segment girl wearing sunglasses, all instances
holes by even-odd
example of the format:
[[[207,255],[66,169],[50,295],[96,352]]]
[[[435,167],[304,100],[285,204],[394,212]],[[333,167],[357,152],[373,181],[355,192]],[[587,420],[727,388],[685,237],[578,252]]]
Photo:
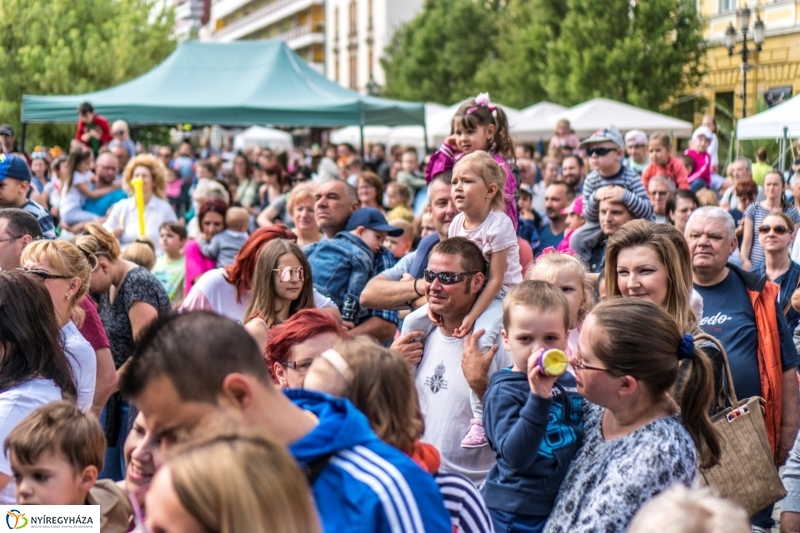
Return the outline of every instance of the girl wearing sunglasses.
[[[764,218],[775,212],[785,213],[793,223],[785,227],[792,233],[800,222],[800,212],[788,202],[784,194],[785,184],[782,174],[776,171],[771,171],[765,176],[763,189],[766,197],[763,201],[750,204],[744,211],[743,218],[743,231],[740,255],[743,268],[749,269],[765,261],[766,255],[761,243],[761,233],[760,229],[764,224]]]
[[[266,345],[268,331],[272,327],[283,322],[299,310],[315,307],[311,274],[311,268],[303,252],[296,244],[284,239],[276,239],[268,243],[259,253],[253,278],[253,287],[249,304],[243,318],[246,330],[254,337],[263,352]]]
[[[792,220],[788,214],[778,211],[769,214],[765,217],[758,228],[758,241],[765,254],[765,261],[753,266],[751,271],[768,278],[780,287],[779,304],[785,315],[790,331],[794,331],[800,321],[800,306],[796,308],[792,306],[792,295],[797,291],[800,284],[800,265],[790,258],[789,253],[796,234]]]

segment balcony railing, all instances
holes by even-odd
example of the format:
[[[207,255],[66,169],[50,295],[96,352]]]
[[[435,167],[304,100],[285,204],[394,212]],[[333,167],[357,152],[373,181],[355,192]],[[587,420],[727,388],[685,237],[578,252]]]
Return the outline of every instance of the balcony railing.
[[[249,24],[252,22],[265,17],[285,7],[297,2],[297,0],[277,0],[233,22],[214,32],[214,37],[220,37],[232,32]],[[317,1],[311,3],[321,3],[322,0]]]

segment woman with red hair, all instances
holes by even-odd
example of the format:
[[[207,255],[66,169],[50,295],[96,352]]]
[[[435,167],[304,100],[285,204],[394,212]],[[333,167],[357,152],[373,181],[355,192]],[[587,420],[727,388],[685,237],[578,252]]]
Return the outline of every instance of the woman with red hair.
[[[259,253],[264,246],[273,239],[286,239],[292,242],[296,241],[294,233],[280,223],[254,231],[239,251],[232,265],[222,268],[209,271],[197,280],[180,307],[180,311],[189,311],[204,310],[211,311],[240,323],[249,304],[252,285]],[[313,295],[315,306],[334,316],[337,321],[341,320],[338,309],[331,300],[321,295],[315,290]]]
[[[313,361],[323,352],[333,347],[336,341],[345,338],[345,332],[329,313],[315,309],[303,309],[298,311],[283,323],[273,326],[269,332],[264,352],[267,365],[277,384],[282,388],[300,388]]]

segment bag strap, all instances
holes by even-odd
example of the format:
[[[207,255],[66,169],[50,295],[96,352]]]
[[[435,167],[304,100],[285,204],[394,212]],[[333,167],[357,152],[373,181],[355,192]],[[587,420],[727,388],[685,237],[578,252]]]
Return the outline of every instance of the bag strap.
[[[714,344],[721,353],[725,374],[727,381],[728,387],[722,387],[722,392],[725,398],[734,409],[739,407],[739,403],[735,391],[734,383],[726,351],[718,339],[702,331],[693,336],[697,345],[698,340],[704,341],[708,341]]]

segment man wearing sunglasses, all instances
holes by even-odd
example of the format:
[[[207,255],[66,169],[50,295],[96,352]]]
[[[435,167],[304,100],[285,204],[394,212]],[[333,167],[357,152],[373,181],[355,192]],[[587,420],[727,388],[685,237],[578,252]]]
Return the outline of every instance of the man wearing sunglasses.
[[[776,466],[782,465],[795,442],[799,421],[797,368],[800,361],[778,300],[779,288],[765,277],[743,270],[728,262],[729,255],[737,249],[734,221],[728,212],[718,207],[701,207],[690,216],[685,233],[691,257],[694,289],[703,297],[703,315],[699,322],[701,328],[718,339],[726,350],[738,399],[757,396],[764,399],[765,426]],[[772,505],[752,517],[753,525],[768,529],[771,525]]]
[[[442,241],[433,248],[424,275],[425,287],[428,303],[410,315],[406,323],[419,323],[414,313],[427,317],[428,307],[441,318],[441,323],[424,338],[423,354],[416,368],[415,382],[421,411],[427,427],[421,441],[434,445],[441,452],[442,470],[466,476],[478,486],[482,484],[488,472],[495,462],[495,455],[488,446],[467,448],[461,446],[465,428],[469,428],[473,417],[470,401],[470,390],[480,399],[486,391],[490,374],[511,364],[510,355],[502,346],[499,326],[492,347],[484,354],[478,347],[478,340],[483,332],[476,331],[462,339],[453,336],[453,332],[471,310],[485,283],[488,265],[479,248],[464,237],[453,237]],[[502,306],[493,304],[483,314],[480,320],[489,317],[498,324],[502,321]],[[403,335],[410,334],[404,324]]]
[[[622,203],[635,218],[653,220],[653,208],[640,176],[632,169],[622,164],[625,143],[621,134],[617,128],[612,126],[596,131],[592,136],[581,143],[579,148],[586,153],[592,170],[584,180],[584,201],[583,214],[587,222],[571,236],[571,247],[586,263],[590,260],[592,251],[603,237],[599,223],[599,204],[603,199]]]

